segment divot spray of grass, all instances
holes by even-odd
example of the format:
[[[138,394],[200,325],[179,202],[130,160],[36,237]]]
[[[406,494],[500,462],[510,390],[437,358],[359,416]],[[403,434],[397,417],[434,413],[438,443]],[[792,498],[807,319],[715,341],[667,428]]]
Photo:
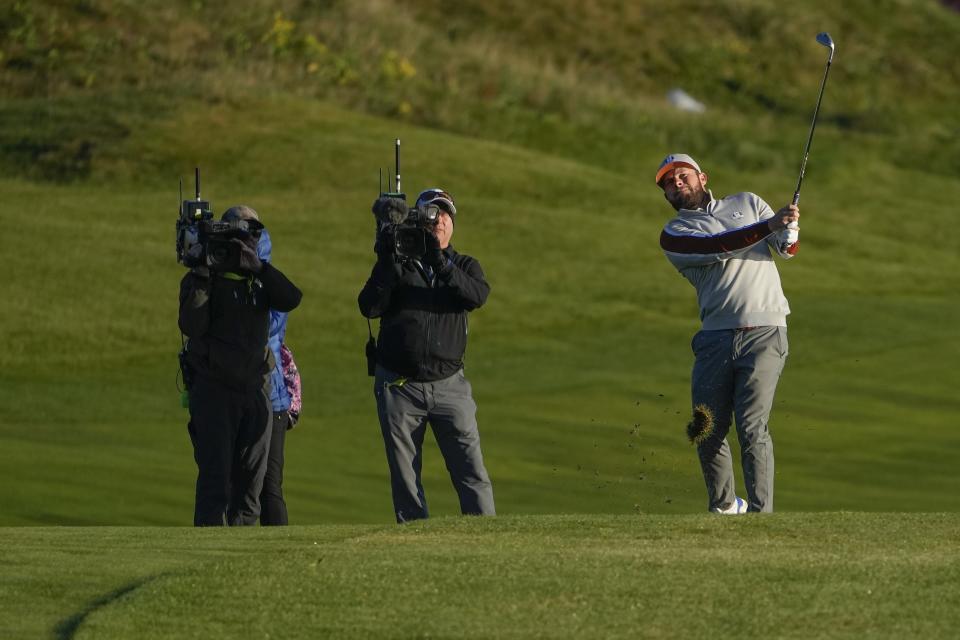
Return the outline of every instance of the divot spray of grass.
[[[694,407],[692,420],[688,424],[686,428],[688,438],[693,445],[700,445],[712,434],[714,427],[714,415],[712,410],[705,404],[699,404]]]

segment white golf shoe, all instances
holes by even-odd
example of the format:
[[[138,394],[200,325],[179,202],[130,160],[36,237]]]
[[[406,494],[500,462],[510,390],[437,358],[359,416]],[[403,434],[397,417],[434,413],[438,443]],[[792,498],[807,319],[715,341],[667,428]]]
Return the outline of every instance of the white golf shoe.
[[[726,508],[712,508],[710,511],[714,513],[729,515],[737,515],[746,513],[748,509],[748,505],[746,501],[740,498],[735,496],[735,502]]]

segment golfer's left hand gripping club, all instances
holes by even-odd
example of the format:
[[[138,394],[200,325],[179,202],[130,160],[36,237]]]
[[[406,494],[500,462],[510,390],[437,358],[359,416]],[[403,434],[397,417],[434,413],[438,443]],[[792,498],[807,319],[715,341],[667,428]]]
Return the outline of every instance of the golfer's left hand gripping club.
[[[808,158],[826,82],[830,69],[835,50],[835,45],[830,35],[824,31],[816,35],[817,42],[830,49],[830,51],[820,88],[817,102],[808,138],[800,171],[799,179],[793,199],[793,204],[797,206],[800,196],[800,191]]]

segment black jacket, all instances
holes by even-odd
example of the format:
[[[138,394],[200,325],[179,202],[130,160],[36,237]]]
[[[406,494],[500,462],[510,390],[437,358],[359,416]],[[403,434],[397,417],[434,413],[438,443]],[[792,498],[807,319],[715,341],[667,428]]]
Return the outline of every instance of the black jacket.
[[[377,349],[378,362],[387,369],[416,381],[431,381],[449,377],[462,368],[467,339],[467,313],[484,305],[490,289],[479,263],[472,257],[459,254],[450,246],[444,251],[447,261],[431,284],[417,266],[409,262],[400,265],[378,260],[358,298],[361,313],[368,318],[381,318]]]
[[[269,262],[263,262],[263,271],[254,278],[233,279],[228,275],[214,274],[207,278],[190,271],[181,280],[179,316],[179,329],[189,338],[186,354],[187,363],[194,375],[204,376],[239,391],[249,391],[262,388],[274,367],[274,358],[267,344],[270,321],[270,308],[289,312],[299,304],[303,293]]]

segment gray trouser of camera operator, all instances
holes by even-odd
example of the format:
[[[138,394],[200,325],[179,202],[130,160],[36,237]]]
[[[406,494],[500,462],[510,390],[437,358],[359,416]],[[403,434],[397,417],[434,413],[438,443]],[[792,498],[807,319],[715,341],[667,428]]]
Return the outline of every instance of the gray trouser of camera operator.
[[[453,484],[458,494],[462,513],[466,515],[495,515],[492,486],[483,462],[476,416],[476,408],[470,384],[461,370],[448,378],[429,382],[410,381],[378,365],[376,369],[374,392],[390,472],[393,502],[397,523],[429,517],[421,479],[423,442],[428,421],[431,426]]]
[[[776,388],[788,354],[787,328],[776,325],[725,330],[700,331],[693,337],[692,346],[695,356],[692,378],[692,399],[694,407],[701,404],[710,407],[714,415],[714,429],[712,435],[697,448],[708,494],[709,509],[724,508],[735,502],[734,473],[731,453],[726,437],[731,425],[731,416],[735,417],[749,512],[773,512],[774,460],[773,445],[768,426]]]

